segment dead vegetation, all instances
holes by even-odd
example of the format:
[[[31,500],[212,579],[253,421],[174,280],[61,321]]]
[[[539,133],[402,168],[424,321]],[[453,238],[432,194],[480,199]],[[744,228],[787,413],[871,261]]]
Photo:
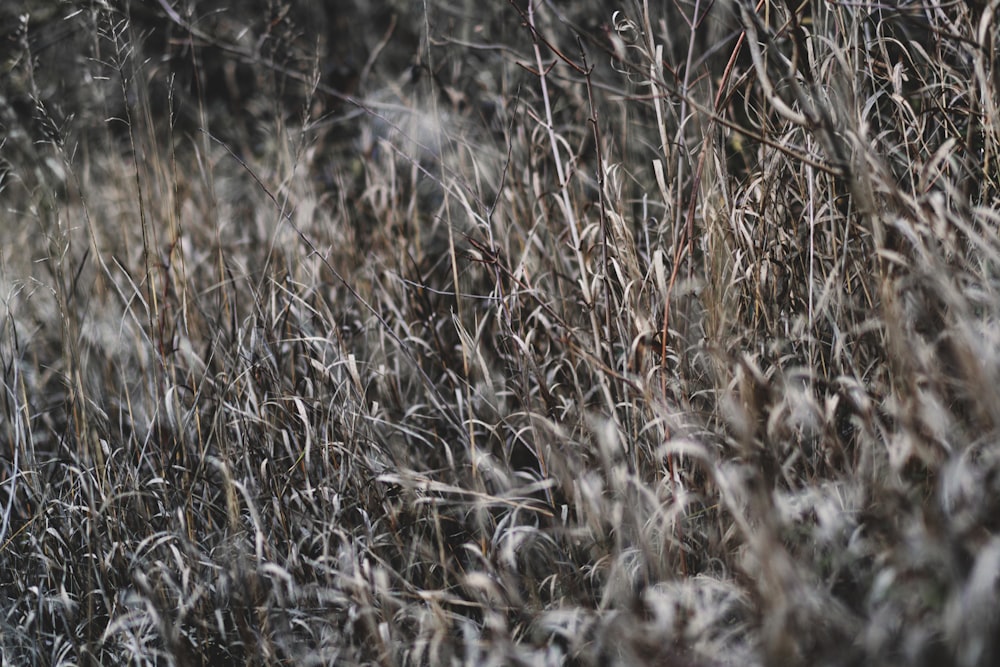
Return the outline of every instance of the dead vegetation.
[[[628,2],[608,16],[603,3],[314,3],[254,2],[239,10],[165,0],[151,3],[65,2],[55,15],[25,6],[3,49],[0,263],[0,513],[0,660],[11,665],[481,664],[678,665],[991,665],[998,657],[1000,406],[997,24],[994,4],[956,4]]]

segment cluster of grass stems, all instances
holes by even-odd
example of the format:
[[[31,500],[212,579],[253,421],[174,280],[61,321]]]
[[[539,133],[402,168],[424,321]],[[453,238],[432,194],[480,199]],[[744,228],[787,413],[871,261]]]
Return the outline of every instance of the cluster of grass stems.
[[[1000,658],[1000,208],[1000,88],[997,3],[733,0],[626,1],[611,15],[603,2],[316,3],[311,17],[291,3],[117,2],[77,1],[38,17],[27,9],[5,38],[0,158],[0,658],[4,665],[990,665]],[[333,49],[344,29],[361,45],[352,56]]]

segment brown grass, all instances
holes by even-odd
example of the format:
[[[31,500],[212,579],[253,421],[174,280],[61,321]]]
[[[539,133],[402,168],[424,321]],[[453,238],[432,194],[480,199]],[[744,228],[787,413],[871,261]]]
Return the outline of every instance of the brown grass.
[[[66,4],[53,14],[22,1],[24,18],[4,42],[0,159],[0,389],[0,660],[5,664],[308,664],[991,665],[998,657],[1000,360],[998,202],[1000,152],[995,7],[981,4],[673,3],[630,2],[609,16],[601,3],[348,3],[310,7],[263,0],[238,11],[212,1]]]

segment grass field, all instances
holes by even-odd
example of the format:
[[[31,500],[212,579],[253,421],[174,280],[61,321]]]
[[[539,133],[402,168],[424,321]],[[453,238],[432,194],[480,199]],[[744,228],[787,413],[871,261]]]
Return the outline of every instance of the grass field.
[[[0,9],[0,373],[0,659],[3,665],[886,665],[994,665],[1000,658],[1000,86],[997,2],[925,0],[909,3],[718,0],[567,2],[189,0],[18,2]]]

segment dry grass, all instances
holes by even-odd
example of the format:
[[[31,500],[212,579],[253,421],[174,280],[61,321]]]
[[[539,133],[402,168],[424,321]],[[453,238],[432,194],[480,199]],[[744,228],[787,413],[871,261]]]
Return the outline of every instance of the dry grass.
[[[996,3],[829,3],[628,2],[611,16],[600,2],[564,3],[355,3],[310,9],[262,0],[241,11],[164,0],[158,3],[71,3],[24,20],[5,42],[0,179],[0,388],[0,658],[4,665],[442,664],[717,665],[992,665],[1000,656],[996,594],[1000,565],[1000,292],[1000,125]]]

